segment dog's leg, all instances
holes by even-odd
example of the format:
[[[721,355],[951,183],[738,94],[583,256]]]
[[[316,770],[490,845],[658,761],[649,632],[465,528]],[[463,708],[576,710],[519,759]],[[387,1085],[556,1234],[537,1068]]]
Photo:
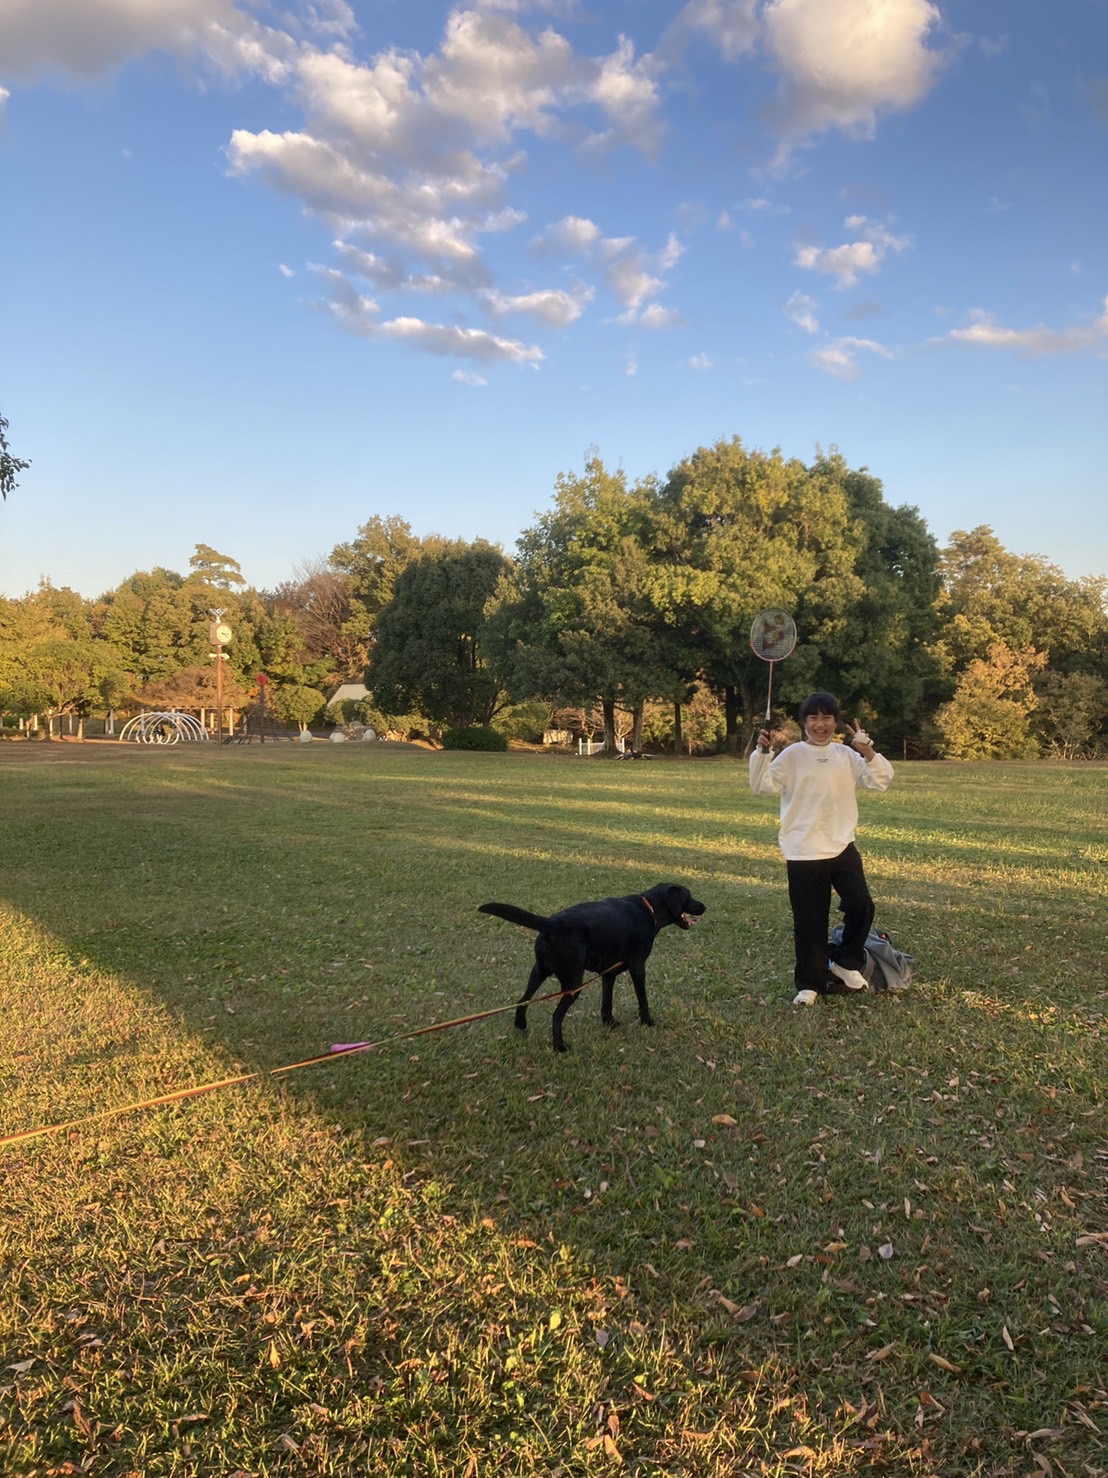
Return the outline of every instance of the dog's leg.
[[[553,1049],[557,1052],[563,1053],[569,1050],[564,1040],[562,1025],[565,1017],[582,987],[584,971],[582,967],[574,971],[566,970],[558,972],[559,983],[564,994],[554,1010],[552,1017]]]
[[[531,971],[525,991],[518,1004],[515,1013],[514,1020],[515,1030],[522,1032],[527,1032],[527,1013],[526,1004],[535,994],[548,976],[549,972],[540,963],[536,962]]]
[[[602,979],[602,991],[601,1014],[603,1024],[609,1028],[613,1029],[619,1026],[619,1022],[614,1018],[613,1001],[614,983],[620,970],[616,970],[603,974]]]
[[[629,969],[637,998],[640,1022],[647,1027],[655,1024],[649,1009],[646,988],[645,968],[641,965],[631,965]]]

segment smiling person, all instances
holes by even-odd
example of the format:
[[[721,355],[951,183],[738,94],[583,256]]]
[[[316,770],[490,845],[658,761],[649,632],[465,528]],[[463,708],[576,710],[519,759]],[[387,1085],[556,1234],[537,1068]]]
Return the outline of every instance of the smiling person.
[[[828,988],[828,970],[853,991],[864,988],[864,943],[876,912],[854,837],[858,820],[857,789],[885,792],[893,780],[893,765],[875,750],[868,736],[856,722],[845,721],[843,743],[835,742],[841,713],[837,699],[827,692],[811,693],[800,706],[799,721],[805,737],[771,758],[769,731],[763,727],[750,757],[750,788],[756,795],[780,794],[780,845],[786,864],[795,943],[794,1004],[810,1005]],[[832,888],[837,893],[844,918],[841,946],[828,945],[828,928]]]

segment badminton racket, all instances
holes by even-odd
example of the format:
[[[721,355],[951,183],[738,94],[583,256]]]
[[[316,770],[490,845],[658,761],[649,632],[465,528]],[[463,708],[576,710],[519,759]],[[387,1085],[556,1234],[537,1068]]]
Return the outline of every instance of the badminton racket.
[[[788,657],[795,647],[797,632],[794,620],[787,612],[779,609],[768,609],[761,612],[755,617],[750,634],[751,647],[756,656],[769,664],[769,676],[766,709],[764,723],[768,727],[771,714],[773,672],[774,664]]]

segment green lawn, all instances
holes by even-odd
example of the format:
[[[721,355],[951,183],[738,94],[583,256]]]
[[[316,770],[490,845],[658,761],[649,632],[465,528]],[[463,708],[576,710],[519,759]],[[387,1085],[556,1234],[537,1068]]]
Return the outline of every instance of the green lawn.
[[[862,796],[861,842],[881,924],[917,958],[917,983],[906,997],[831,998],[808,1010],[791,1008],[791,941],[774,803],[749,796],[744,766],[727,760],[638,764],[323,744],[228,750],[0,744],[0,1135],[98,1114],[78,1127],[0,1147],[0,1466],[4,1475],[595,1475],[1108,1475],[1108,1150],[1104,1114],[1108,985],[1108,768],[1103,766],[902,764],[887,796]],[[335,1041],[379,1040],[515,1001],[528,972],[533,936],[475,911],[490,898],[542,911],[670,880],[685,882],[709,907],[696,931],[666,930],[649,963],[655,1030],[638,1027],[630,983],[617,986],[618,1033],[603,1030],[593,987],[567,1016],[568,1055],[550,1052],[549,1005],[533,1008],[526,1038],[505,1015],[273,1077],[268,1070],[315,1056]],[[176,1104],[104,1117],[102,1111],[243,1072],[254,1080]]]

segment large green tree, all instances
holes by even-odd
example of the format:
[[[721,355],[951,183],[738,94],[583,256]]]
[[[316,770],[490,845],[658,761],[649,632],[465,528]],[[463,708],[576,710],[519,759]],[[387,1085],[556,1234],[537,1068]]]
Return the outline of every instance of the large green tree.
[[[345,612],[335,609],[336,590],[326,592],[334,634],[329,640],[333,652],[342,654],[343,676],[350,678],[367,667],[371,659],[378,617],[393,598],[398,577],[424,550],[442,546],[444,541],[432,535],[425,541],[413,534],[409,524],[398,516],[383,518],[375,514],[359,530],[354,540],[337,545],[330,555],[329,569],[344,578],[347,587]]]
[[[966,738],[968,720],[978,710],[964,701],[973,692],[973,678],[995,667],[994,653],[1033,654],[1026,663],[1032,699],[1022,710],[1024,752],[1032,752],[1036,733],[1050,752],[1066,752],[1070,744],[1058,722],[1067,714],[1083,714],[1081,752],[1096,752],[1107,740],[1108,717],[1099,709],[1097,684],[1108,681],[1108,579],[1099,576],[1070,581],[1057,566],[1040,556],[1014,555],[1005,548],[987,525],[955,532],[942,555],[942,588],[936,604],[938,632],[932,648],[955,713],[963,715],[959,732],[960,749],[995,750],[990,723],[984,718],[979,742]],[[1093,683],[1065,683],[1062,679],[1088,677]],[[1005,715],[1012,717],[1011,699]]]
[[[513,586],[501,586],[489,623],[497,668],[518,697],[540,696],[555,706],[601,702],[606,752],[615,752],[617,706],[632,714],[632,746],[640,744],[643,705],[650,697],[671,695],[681,684],[680,660],[683,647],[657,610],[653,536],[657,490],[651,479],[629,488],[623,471],[609,472],[598,454],[591,453],[580,476],[562,473],[557,479],[553,509],[520,537]]]
[[[751,733],[768,684],[767,668],[750,650],[750,628],[761,609],[780,606],[794,614],[799,639],[792,657],[774,671],[774,693],[779,700],[799,697],[812,681],[819,664],[821,649],[840,629],[865,587],[854,569],[866,541],[862,524],[853,514],[842,482],[779,453],[748,450],[737,436],[697,451],[673,467],[659,495],[663,516],[658,525],[659,573],[658,602],[668,622],[696,642],[702,676],[724,699],[727,748],[736,753]]]
[[[836,691],[845,712],[879,728],[882,745],[891,749],[917,731],[922,708],[939,681],[939,664],[933,649],[939,623],[935,603],[940,591],[940,553],[936,542],[916,508],[905,505],[893,508],[885,502],[882,483],[865,469],[851,470],[837,451],[818,457],[811,471],[829,487],[842,488],[854,529],[861,536],[852,571],[861,585],[858,594],[818,638],[820,659],[814,674],[816,684]]]
[[[397,575],[391,598],[377,618],[367,680],[376,707],[388,715],[416,711],[443,726],[487,725],[508,700],[501,684],[483,657],[484,609],[510,565],[500,550],[487,542],[443,541],[427,548]]]

